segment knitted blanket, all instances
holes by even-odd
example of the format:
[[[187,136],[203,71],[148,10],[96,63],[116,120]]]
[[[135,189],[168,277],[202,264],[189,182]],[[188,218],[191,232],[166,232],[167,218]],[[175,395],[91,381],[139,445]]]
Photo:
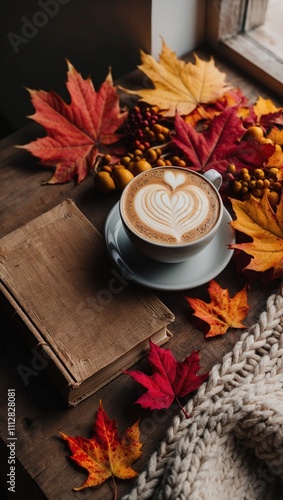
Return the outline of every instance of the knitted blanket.
[[[243,334],[231,352],[224,356],[222,363],[213,367],[207,380],[200,388],[195,397],[186,404],[186,411],[191,415],[190,419],[185,418],[182,411],[174,420],[158,450],[151,456],[147,469],[138,478],[135,489],[122,500],[141,500],[145,499],[172,500],[283,500],[283,483],[279,483],[283,473],[283,285],[279,291],[269,297],[265,311],[260,316],[258,323]]]

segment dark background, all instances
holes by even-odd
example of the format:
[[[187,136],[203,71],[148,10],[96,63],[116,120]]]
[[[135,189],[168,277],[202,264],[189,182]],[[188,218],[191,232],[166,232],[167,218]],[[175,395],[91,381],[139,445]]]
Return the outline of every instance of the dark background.
[[[149,53],[151,49],[151,0],[0,0],[0,55],[1,59],[0,100],[0,133],[10,127],[17,129],[29,122],[26,116],[33,113],[29,95],[25,87],[33,89],[42,89],[48,91],[52,88],[68,101],[68,96],[65,85],[67,67],[65,62],[67,58],[85,78],[90,75],[97,91],[106,77],[110,66],[114,81],[132,70],[140,63],[140,48]]]

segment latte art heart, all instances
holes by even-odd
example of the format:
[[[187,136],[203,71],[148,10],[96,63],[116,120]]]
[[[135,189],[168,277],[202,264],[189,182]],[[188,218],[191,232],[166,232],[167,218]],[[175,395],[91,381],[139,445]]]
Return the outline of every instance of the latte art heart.
[[[121,217],[127,233],[130,238],[140,238],[136,246],[144,248],[145,242],[154,245],[171,246],[182,247],[194,242],[210,235],[219,219],[220,209],[219,195],[209,181],[203,176],[187,169],[170,166],[149,169],[136,177],[127,185],[121,197],[120,208]]]
[[[135,199],[135,209],[139,216],[141,222],[156,232],[167,235],[174,238],[178,244],[182,239],[183,235],[201,225],[207,218],[209,207],[209,201],[203,190],[197,186],[193,185],[184,184],[180,177],[174,179],[174,175],[171,171],[171,178],[165,179],[169,185],[149,184],[142,187],[137,193]]]

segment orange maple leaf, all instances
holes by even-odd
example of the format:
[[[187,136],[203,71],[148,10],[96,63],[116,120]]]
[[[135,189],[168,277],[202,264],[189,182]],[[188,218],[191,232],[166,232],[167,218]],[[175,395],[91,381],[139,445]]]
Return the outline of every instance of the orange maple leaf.
[[[278,108],[276,107],[271,99],[265,99],[260,96],[259,96],[256,103],[254,104],[253,109],[256,115],[258,121],[259,123],[262,116],[267,115],[278,112],[283,110],[283,108]]]
[[[240,102],[242,106],[246,99],[242,93],[240,89],[236,88],[228,91],[224,95],[212,102],[205,104],[198,104],[196,108],[188,115],[184,117],[185,122],[190,123],[196,129],[198,125],[198,131],[205,130],[213,118],[217,116],[227,108],[237,106],[238,106]],[[237,113],[242,119],[244,112],[242,107],[240,111],[239,107]]]
[[[120,137],[116,132],[125,120],[128,112],[120,110],[118,96],[112,81],[111,71],[97,93],[94,88],[90,77],[85,80],[67,60],[68,69],[66,85],[71,98],[70,104],[66,104],[54,91],[29,90],[32,102],[36,112],[30,117],[45,128],[47,136],[20,147],[26,149],[41,160],[43,166],[55,166],[56,170],[48,184],[64,183],[70,181],[73,177],[77,176],[78,183],[82,181],[93,166],[98,153],[105,151],[105,147],[115,143]]]
[[[275,152],[272,154],[268,160],[267,165],[269,167],[277,167],[279,170],[277,176],[278,181],[283,179],[283,153],[282,149],[283,141],[283,130],[278,128],[277,126],[273,126],[270,131],[267,135],[267,138],[272,140],[272,141],[275,145],[279,145],[280,147],[276,146]]]
[[[195,54],[195,64],[190,62],[186,63],[177,57],[175,52],[168,48],[163,39],[159,63],[152,56],[141,51],[141,58],[142,64],[137,67],[146,74],[153,84],[154,88],[133,90],[122,89],[130,94],[138,95],[142,101],[154,106],[158,106],[161,112],[166,116],[174,116],[177,111],[181,115],[187,115],[195,109],[198,104],[212,102],[219,98],[231,88],[225,81],[227,75],[217,69],[213,57],[208,61],[204,61]]]
[[[277,175],[277,180],[282,180],[283,178],[283,154],[282,150],[276,150],[269,158],[267,162],[267,167],[275,167],[279,169]]]
[[[251,237],[252,242],[237,243],[230,246],[232,248],[241,250],[252,257],[245,269],[260,272],[264,272],[271,269],[273,270],[272,278],[276,278],[282,276],[283,270],[283,193],[281,199],[277,206],[276,213],[273,210],[268,200],[267,193],[265,191],[263,198],[258,200],[253,197],[249,200],[243,201],[231,199],[233,209],[236,215],[236,219],[230,223],[235,229]]]
[[[245,328],[245,325],[242,324],[242,320],[246,317],[249,307],[247,303],[247,292],[245,287],[232,298],[230,298],[228,290],[221,288],[217,281],[211,280],[209,284],[208,291],[210,296],[211,302],[207,303],[197,298],[193,298],[185,297],[189,304],[194,310],[194,315],[207,323],[211,327],[204,337],[212,337],[225,334],[228,328]]]
[[[94,425],[94,433],[91,439],[80,437],[71,437],[59,431],[63,439],[66,440],[72,453],[71,458],[79,465],[86,469],[89,474],[84,483],[79,487],[72,488],[76,491],[78,491],[101,484],[111,476],[115,487],[114,476],[123,479],[129,479],[138,475],[131,467],[131,464],[141,456],[141,449],[142,445],[139,440],[140,433],[138,425],[138,422],[126,430],[122,438],[119,437],[115,419],[110,420],[103,408],[100,400],[100,405]]]
[[[268,134],[267,133],[267,138],[271,139],[274,143],[276,143],[280,145],[283,145],[283,130],[275,126],[274,125]]]

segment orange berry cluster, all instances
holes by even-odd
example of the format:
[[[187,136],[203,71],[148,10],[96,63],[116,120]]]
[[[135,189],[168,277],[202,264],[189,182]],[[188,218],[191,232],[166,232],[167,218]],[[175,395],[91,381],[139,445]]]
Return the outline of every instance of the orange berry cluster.
[[[94,168],[94,184],[96,189],[101,192],[106,194],[117,189],[122,191],[124,188],[135,176],[144,171],[155,167],[176,165],[177,166],[185,167],[186,165],[185,161],[177,156],[176,155],[169,158],[165,158],[162,152],[162,148],[153,148],[145,149],[145,145],[141,145],[139,149],[135,149],[133,153],[129,152],[116,163],[112,163],[111,155],[107,154],[101,157]]]
[[[137,175],[143,171],[152,168],[151,164],[142,156],[140,156],[129,153],[116,163],[112,163],[111,155],[107,154],[100,158],[99,162],[94,167],[95,174],[94,179],[94,186],[99,191],[106,194],[117,189],[122,191],[127,184]]]
[[[261,198],[266,190],[270,204],[274,207],[279,203],[282,189],[282,183],[278,180],[277,175],[279,170],[275,167],[265,168],[257,168],[252,171],[247,168],[242,168],[237,174],[235,164],[230,164],[227,169],[228,174],[232,175],[232,189],[242,200],[246,200],[250,199],[251,195],[257,198]]]

